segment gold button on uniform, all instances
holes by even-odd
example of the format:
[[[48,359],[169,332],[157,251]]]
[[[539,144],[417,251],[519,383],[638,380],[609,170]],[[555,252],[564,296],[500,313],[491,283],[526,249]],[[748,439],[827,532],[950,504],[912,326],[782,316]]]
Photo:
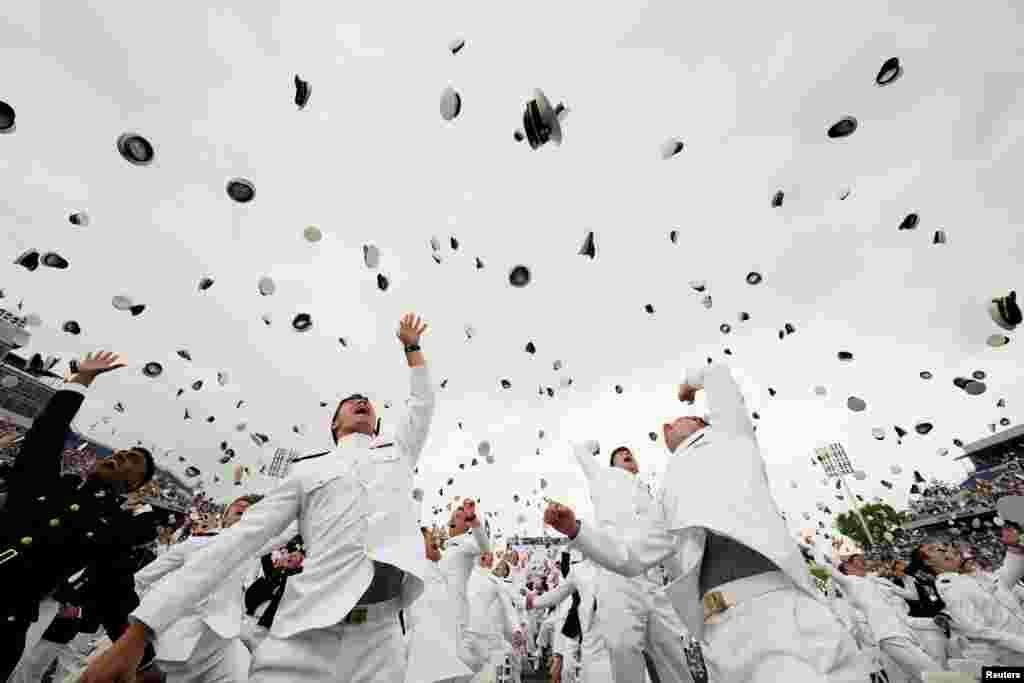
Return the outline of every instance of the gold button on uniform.
[[[76,512],[80,510],[80,505],[76,503],[77,504],[72,504],[69,508],[71,512]]]
[[[55,528],[59,526],[60,526],[60,519],[58,518],[53,518],[49,520],[49,525],[51,528]]]
[[[21,537],[20,541],[22,545],[29,545],[33,542],[33,538],[29,536]]]

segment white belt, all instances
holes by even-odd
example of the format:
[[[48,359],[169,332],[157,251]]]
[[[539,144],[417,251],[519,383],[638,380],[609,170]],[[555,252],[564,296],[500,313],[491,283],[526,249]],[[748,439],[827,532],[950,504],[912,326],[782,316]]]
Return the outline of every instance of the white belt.
[[[345,625],[360,625],[365,623],[376,622],[386,619],[391,619],[395,618],[400,608],[401,597],[397,597],[390,600],[366,605],[356,605],[345,618],[341,623]]]
[[[771,592],[795,587],[792,579],[782,571],[773,571],[759,574],[725,583],[703,595],[705,611],[705,620],[713,616],[752,599]]]

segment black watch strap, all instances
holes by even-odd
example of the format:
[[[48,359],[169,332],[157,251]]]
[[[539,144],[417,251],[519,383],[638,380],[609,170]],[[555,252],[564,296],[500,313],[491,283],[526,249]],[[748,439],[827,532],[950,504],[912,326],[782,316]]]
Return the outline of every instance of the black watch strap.
[[[411,345],[405,345],[404,349],[406,353],[410,353],[414,352],[421,351],[421,347],[417,344]]]

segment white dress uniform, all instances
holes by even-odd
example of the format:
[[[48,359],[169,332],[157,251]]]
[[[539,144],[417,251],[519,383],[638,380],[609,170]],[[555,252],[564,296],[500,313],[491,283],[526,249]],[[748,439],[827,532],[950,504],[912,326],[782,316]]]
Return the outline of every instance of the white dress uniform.
[[[918,598],[915,590],[912,595],[889,581],[876,577],[861,577],[844,575],[833,567],[828,566],[833,579],[841,587],[848,600],[864,614],[881,651],[893,660],[912,681],[923,681],[923,673],[943,671],[943,666],[925,651],[916,633],[911,629],[907,620],[909,606],[902,595],[909,595],[914,599]]]
[[[512,650],[513,631],[519,622],[518,613],[513,603],[510,592],[505,588],[505,581],[489,571],[478,568],[471,577],[469,594],[470,604],[470,629],[490,638],[492,646],[490,660],[483,672],[478,672],[474,680],[485,680],[488,669],[496,671],[506,666],[507,661],[508,671],[502,678],[510,683],[518,683],[521,676],[521,663]]]
[[[423,595],[405,611],[409,653],[406,683],[431,683],[457,677],[472,676],[472,671],[454,654],[454,646],[458,636],[452,603],[444,575],[436,563],[428,562],[424,578],[425,587]]]
[[[855,641],[815,588],[803,558],[771,494],[765,468],[741,392],[726,366],[712,365],[687,374],[686,384],[704,388],[712,425],[692,435],[670,458],[660,490],[661,517],[641,536],[618,538],[595,525],[583,524],[574,545],[599,564],[628,576],[636,576],[678,552],[682,576],[668,586],[667,592],[688,631],[704,641],[703,651],[711,678],[718,683],[865,681],[875,668],[874,656],[858,651]],[[759,552],[782,570],[736,580],[715,589],[734,597],[736,604],[705,624],[703,599],[698,590],[707,529]]]
[[[686,663],[682,640],[685,629],[653,567],[645,575],[630,578],[608,570],[600,570],[595,590],[598,602],[596,643],[603,643],[608,650],[614,681],[624,683],[639,680],[645,668],[643,650],[647,651],[662,683],[688,683],[693,680]],[[653,499],[647,486],[635,475],[621,468],[598,464],[593,441],[573,446],[574,454],[586,476],[597,523],[610,533],[630,535],[643,534],[655,512]]]
[[[610,680],[610,671],[607,660],[607,653],[602,644],[600,648],[594,647],[592,640],[593,634],[584,624],[585,618],[588,622],[592,615],[593,609],[587,610],[591,613],[584,617],[584,593],[588,594],[592,606],[593,598],[593,591],[586,580],[581,580],[574,568],[569,576],[561,580],[558,587],[535,598],[532,609],[542,613],[549,608],[557,606],[557,610],[547,618],[553,622],[554,630],[552,637],[552,653],[562,655],[562,674],[563,682],[571,679],[568,674],[575,666],[578,645],[576,640],[568,638],[562,634],[566,618],[571,609],[573,591],[579,591],[581,598],[578,613],[580,621],[581,631],[584,635],[582,650],[591,650],[594,655],[604,656],[605,670],[602,676],[585,673],[583,680],[592,683]],[[581,655],[585,665],[588,658]]]
[[[411,367],[411,394],[408,418],[398,426],[393,444],[358,433],[347,435],[330,455],[294,463],[290,475],[234,525],[151,591],[132,615],[160,635],[217,586],[224,572],[243,563],[296,519],[306,550],[303,571],[289,579],[270,634],[255,653],[250,679],[255,683],[351,682],[404,683],[406,670],[406,652],[398,620],[398,610],[409,605],[422,593],[426,559],[412,488],[412,475],[427,437],[434,410],[434,396],[426,366]],[[384,603],[354,608],[373,580],[375,559],[406,572],[401,597]]]
[[[166,673],[168,683],[231,683],[248,680],[251,656],[241,639],[245,587],[255,579],[253,562],[249,562],[226,574],[218,586],[182,618],[169,627],[154,644],[159,667]],[[189,559],[216,540],[217,533],[205,536],[193,536],[178,544],[138,571],[134,577],[137,594],[144,597],[157,582],[184,566]],[[294,534],[295,530],[288,530],[256,552],[258,557],[287,542]]]
[[[474,572],[470,582],[471,586],[470,597],[470,628],[481,633],[495,633],[510,643],[513,631],[518,624],[517,613],[509,593],[504,586],[504,581],[489,571]]]
[[[1024,666],[1024,615],[1013,593],[1013,587],[1024,572],[1024,559],[1008,551],[1004,564],[997,573],[996,585],[986,586],[976,578],[956,573],[941,573],[936,580],[936,587],[946,606],[946,610],[952,618],[952,628],[964,637],[973,652],[965,653],[969,658],[983,659],[988,665]]]
[[[491,640],[484,634],[478,633],[470,628],[470,609],[468,595],[469,581],[481,555],[490,551],[489,541],[481,525],[471,529],[471,533],[465,533],[449,539],[446,544],[443,556],[439,563],[439,569],[445,577],[451,605],[449,612],[454,620],[457,635],[454,651],[462,662],[474,673],[481,671],[491,658]],[[469,681],[472,676],[454,679]]]

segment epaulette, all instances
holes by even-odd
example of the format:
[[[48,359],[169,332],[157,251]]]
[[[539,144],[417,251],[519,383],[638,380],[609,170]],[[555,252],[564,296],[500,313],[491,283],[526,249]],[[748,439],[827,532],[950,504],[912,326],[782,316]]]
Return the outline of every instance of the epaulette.
[[[383,448],[392,447],[395,445],[394,442],[387,442],[389,443],[384,443],[371,447],[371,450],[379,449]]]
[[[291,461],[293,463],[315,458],[321,457],[330,453],[332,451],[325,451],[323,452],[316,453],[309,455],[300,457],[295,459]]]

